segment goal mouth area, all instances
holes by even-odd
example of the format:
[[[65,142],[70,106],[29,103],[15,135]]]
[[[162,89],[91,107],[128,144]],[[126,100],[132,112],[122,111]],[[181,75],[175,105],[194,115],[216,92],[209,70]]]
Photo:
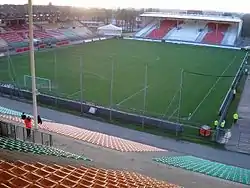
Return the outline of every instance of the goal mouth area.
[[[36,89],[45,89],[49,91],[52,91],[52,87],[53,89],[52,85],[51,80],[46,78],[40,77],[35,77],[36,87]],[[27,88],[32,88],[32,76],[28,75],[24,75],[24,87]]]

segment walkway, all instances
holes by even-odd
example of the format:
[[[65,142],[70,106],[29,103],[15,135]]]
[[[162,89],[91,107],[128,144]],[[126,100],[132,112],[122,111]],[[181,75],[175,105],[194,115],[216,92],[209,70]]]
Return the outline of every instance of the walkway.
[[[232,136],[228,143],[227,143],[226,147],[228,150],[242,152],[250,154],[250,106],[250,76],[248,76],[247,80],[246,80],[244,88],[238,108],[239,119],[236,125],[233,126],[231,130]]]
[[[164,149],[175,151],[181,153],[195,156],[219,162],[232,165],[250,169],[249,156],[243,154],[220,150],[205,146],[193,143],[185,142],[178,142],[172,139],[166,138],[159,136],[152,135],[150,134],[128,129],[110,124],[105,123],[76,116],[69,114],[56,111],[45,108],[39,107],[38,111],[42,117],[53,120],[58,123],[70,124],[71,125],[93,131],[99,132],[137,142],[145,144]],[[19,111],[24,111],[28,113],[32,113],[32,105],[15,101],[5,98],[0,98],[0,102],[1,106]]]

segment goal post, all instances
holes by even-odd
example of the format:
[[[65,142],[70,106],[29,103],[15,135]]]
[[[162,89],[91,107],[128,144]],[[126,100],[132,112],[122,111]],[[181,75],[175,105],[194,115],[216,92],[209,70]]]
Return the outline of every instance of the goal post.
[[[46,78],[40,77],[35,77],[36,81],[36,88],[39,89],[46,89],[50,91],[52,91],[52,89],[51,80]],[[24,75],[24,87],[28,88],[32,88],[32,76],[28,75]]]

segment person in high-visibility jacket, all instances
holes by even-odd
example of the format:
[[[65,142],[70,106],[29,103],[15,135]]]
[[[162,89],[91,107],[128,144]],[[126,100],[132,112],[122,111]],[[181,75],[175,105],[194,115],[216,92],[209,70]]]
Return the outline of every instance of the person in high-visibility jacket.
[[[220,125],[221,128],[224,128],[225,126],[225,122],[226,124],[225,120],[223,120]]]
[[[216,129],[219,123],[218,120],[215,120],[214,123],[214,128]]]
[[[233,114],[233,120],[235,124],[239,118],[239,115],[236,113]]]

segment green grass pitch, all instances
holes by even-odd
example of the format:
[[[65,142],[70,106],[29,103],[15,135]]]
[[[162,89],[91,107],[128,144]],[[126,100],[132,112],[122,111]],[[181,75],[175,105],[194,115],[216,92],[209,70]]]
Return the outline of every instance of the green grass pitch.
[[[105,106],[110,106],[110,90],[112,70],[112,62],[114,62],[113,103],[114,108],[140,113],[144,110],[145,71],[146,63],[148,66],[148,71],[147,78],[145,114],[152,116],[176,121],[178,116],[180,97],[181,95],[180,115],[183,122],[195,125],[206,124],[211,124],[217,117],[219,107],[233,79],[232,77],[215,77],[221,75],[234,77],[244,57],[245,53],[241,51],[204,47],[136,41],[111,39],[111,40],[101,41],[43,52],[36,52],[35,56],[36,64],[36,76],[50,79],[52,83],[52,95],[80,100],[80,73],[83,72],[83,76],[82,83],[84,100]],[[24,85],[24,75],[29,75],[30,70],[28,53],[11,57],[11,63],[7,63],[7,57],[0,58],[0,79],[5,82],[10,82],[12,76],[19,85]],[[183,86],[180,94],[181,69],[195,72],[214,75],[217,76],[205,76],[195,75],[188,73],[183,74]],[[79,60],[82,55],[82,71]]]

